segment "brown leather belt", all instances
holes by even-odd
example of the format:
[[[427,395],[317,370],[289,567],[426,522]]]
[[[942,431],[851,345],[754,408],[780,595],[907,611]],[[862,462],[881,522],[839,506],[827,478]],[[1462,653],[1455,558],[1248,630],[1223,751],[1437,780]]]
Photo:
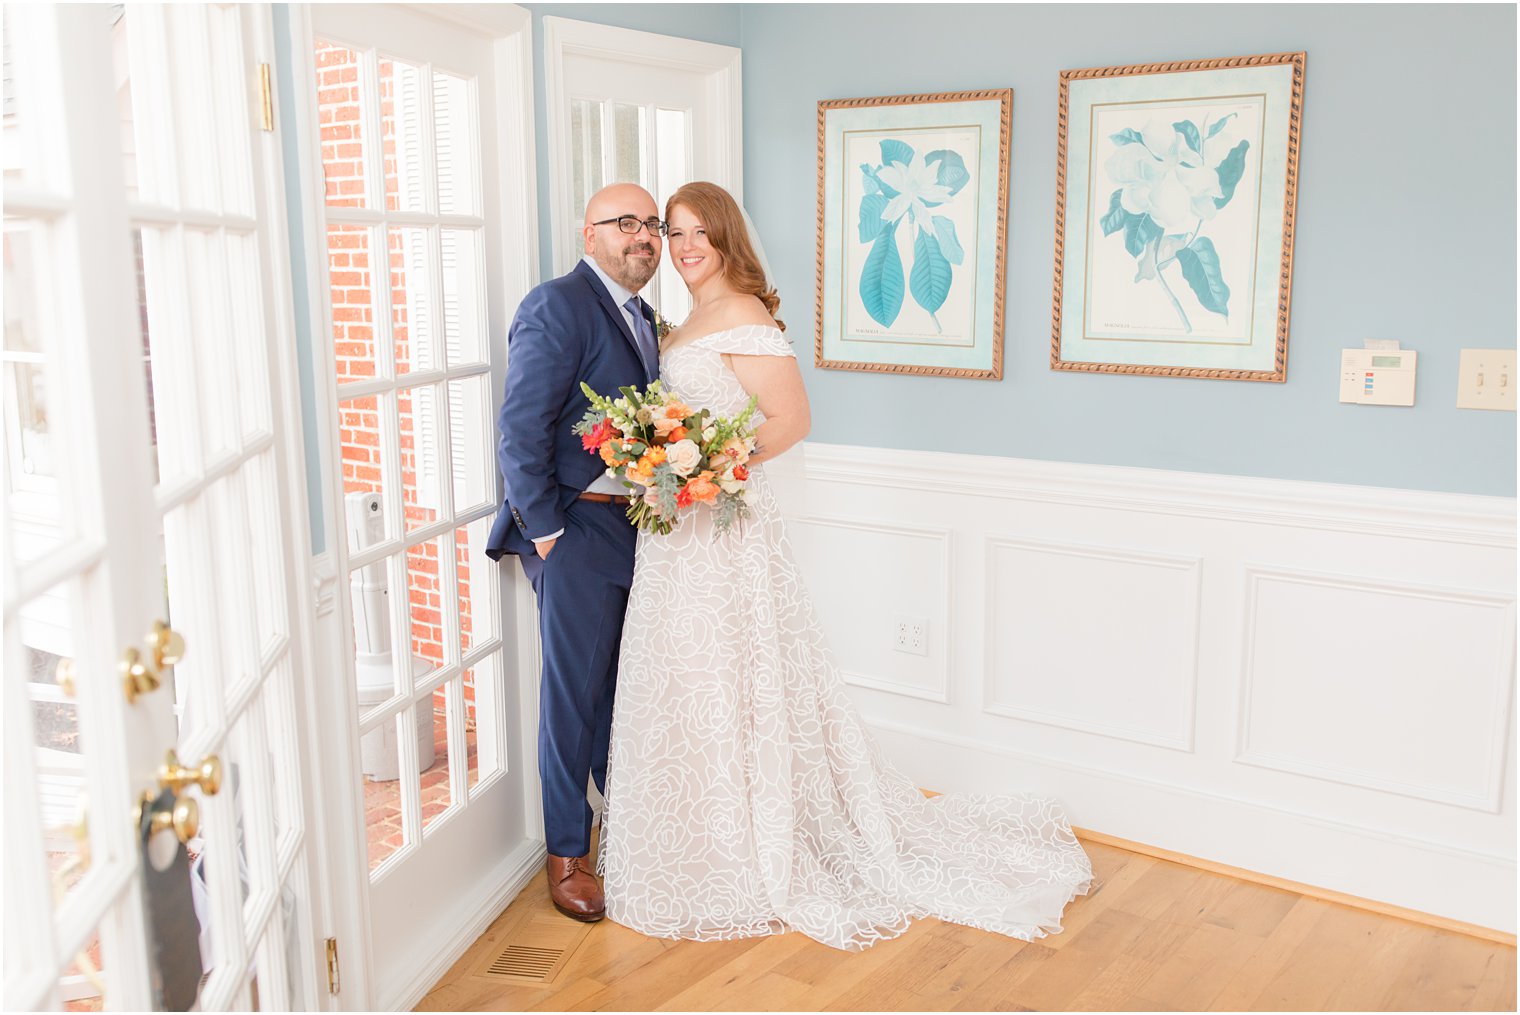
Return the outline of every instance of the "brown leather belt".
[[[578,499],[588,501],[599,503],[612,503],[616,501],[626,501],[628,497],[591,492],[583,492],[578,495]]]

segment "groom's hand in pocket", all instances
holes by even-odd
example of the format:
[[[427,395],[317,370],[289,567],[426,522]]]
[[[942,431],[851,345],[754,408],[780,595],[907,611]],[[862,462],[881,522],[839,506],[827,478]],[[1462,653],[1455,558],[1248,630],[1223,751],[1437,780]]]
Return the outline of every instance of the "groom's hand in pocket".
[[[556,538],[539,541],[534,544],[537,553],[541,559],[547,560],[557,541]]]

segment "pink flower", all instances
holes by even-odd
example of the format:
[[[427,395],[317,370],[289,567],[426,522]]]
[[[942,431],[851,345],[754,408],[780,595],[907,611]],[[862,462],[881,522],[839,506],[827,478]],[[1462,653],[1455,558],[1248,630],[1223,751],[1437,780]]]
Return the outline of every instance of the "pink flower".
[[[618,433],[611,420],[605,417],[590,433],[582,436],[583,447],[587,452],[595,453],[600,450],[601,446],[609,441]]]

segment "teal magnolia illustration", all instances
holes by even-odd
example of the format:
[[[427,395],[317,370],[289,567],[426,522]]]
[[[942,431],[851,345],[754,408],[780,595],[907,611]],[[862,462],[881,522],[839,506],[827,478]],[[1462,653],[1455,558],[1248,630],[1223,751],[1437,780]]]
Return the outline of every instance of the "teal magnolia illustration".
[[[1236,139],[1229,125],[1237,116],[1233,112],[1211,123],[1206,115],[1201,125],[1187,119],[1173,122],[1153,118],[1140,132],[1129,127],[1109,137],[1116,149],[1104,166],[1111,180],[1121,186],[1112,193],[1107,211],[1099,220],[1105,236],[1122,232],[1125,249],[1137,262],[1136,285],[1150,280],[1160,285],[1170,299],[1187,333],[1193,331],[1191,322],[1163,272],[1174,264],[1204,309],[1228,318],[1229,288],[1225,282],[1217,250],[1209,237],[1201,235],[1206,224],[1229,203],[1244,172],[1249,140]]]
[[[971,179],[961,155],[943,148],[919,157],[905,141],[887,139],[880,141],[881,164],[861,163],[865,192],[859,208],[859,241],[871,245],[859,282],[860,296],[869,315],[882,326],[890,328],[902,309],[906,291],[930,316],[937,331],[942,329],[936,315],[948,297],[954,278],[954,267],[965,260],[952,219],[930,211],[947,205]],[[900,228],[913,230],[911,268],[905,270],[896,237]]]

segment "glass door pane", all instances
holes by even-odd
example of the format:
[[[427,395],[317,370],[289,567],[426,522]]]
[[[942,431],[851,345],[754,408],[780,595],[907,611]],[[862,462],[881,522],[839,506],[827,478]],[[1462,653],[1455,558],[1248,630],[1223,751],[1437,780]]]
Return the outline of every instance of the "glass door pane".
[[[575,224],[582,222],[588,198],[603,186],[615,182],[635,182],[651,192],[663,217],[668,199],[681,186],[692,179],[693,153],[691,147],[690,110],[582,98],[570,102],[571,130],[572,199]],[[642,295],[670,322],[677,325],[690,314],[690,294],[667,257],[662,256],[657,273]],[[579,260],[581,248],[578,230],[573,247]]]

